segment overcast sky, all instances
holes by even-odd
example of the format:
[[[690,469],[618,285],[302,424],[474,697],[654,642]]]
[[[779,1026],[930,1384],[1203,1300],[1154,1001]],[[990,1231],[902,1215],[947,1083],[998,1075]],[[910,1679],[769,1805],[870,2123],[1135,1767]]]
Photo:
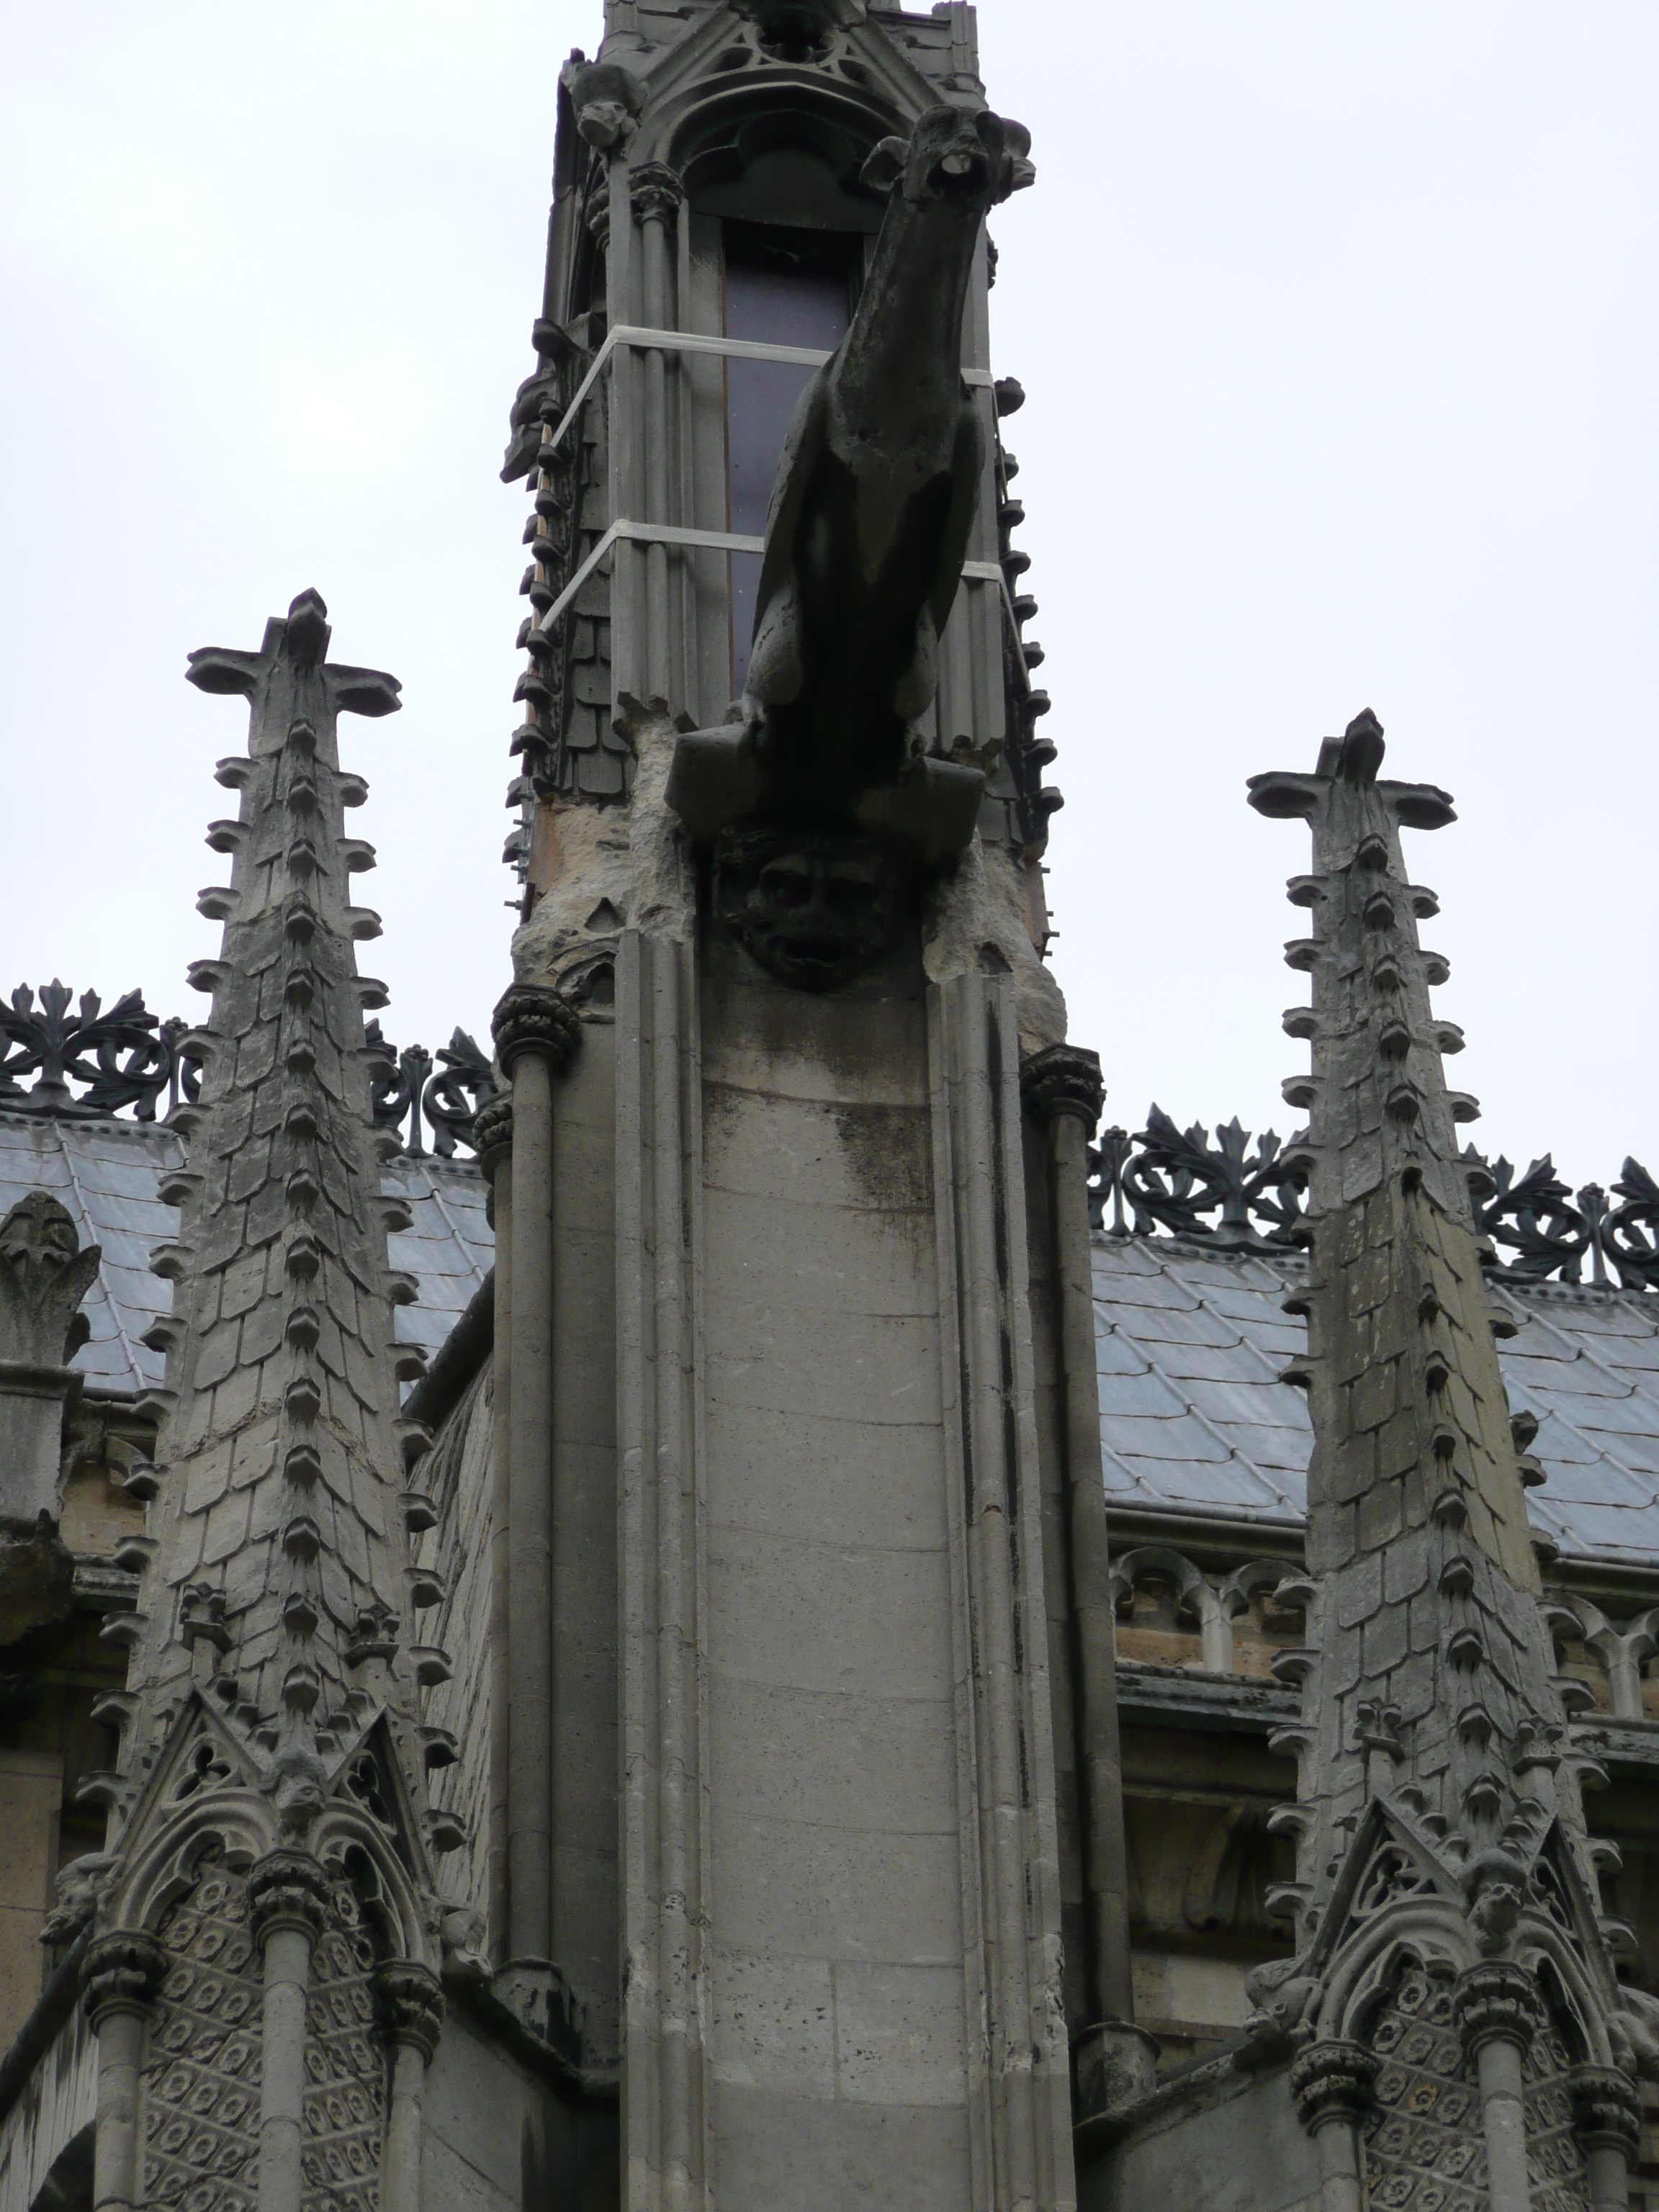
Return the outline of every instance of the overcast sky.
[[[1655,308],[1659,9],[1642,0],[984,0],[980,30],[991,101],[1031,127],[1039,183],[996,216],[995,362],[1030,394],[1006,432],[1018,458],[1065,807],[1048,856],[1073,1036],[1101,1051],[1113,1117],[1138,1127],[1152,1097],[1178,1118],[1292,1126],[1278,1085],[1306,1055],[1279,1028],[1307,986],[1279,964],[1304,917],[1282,902],[1281,878],[1306,865],[1305,832],[1247,811],[1245,777],[1313,763],[1319,739],[1369,704],[1388,727],[1390,773],[1449,787],[1462,818],[1407,853],[1445,908],[1426,935],[1454,963],[1437,1008],[1469,1034],[1453,1079],[1486,1104],[1476,1141],[1523,1161],[1549,1146],[1570,1182],[1613,1178],[1628,1152],[1659,1170],[1654,1004],[1659,325]],[[0,981],[63,980],[198,1017],[182,970],[218,945],[192,902],[224,869],[200,837],[226,803],[210,765],[245,743],[245,709],[182,683],[188,649],[258,646],[264,619],[310,583],[330,602],[337,657],[389,668],[404,682],[404,713],[342,724],[343,756],[374,787],[358,825],[382,856],[362,890],[386,922],[364,963],[392,985],[387,1035],[437,1044],[457,1022],[480,1033],[507,975],[506,788],[524,497],[495,475],[538,298],[558,61],[599,29],[588,0],[88,0],[48,9],[4,0],[0,119],[1,352],[0,732],[5,792]]]

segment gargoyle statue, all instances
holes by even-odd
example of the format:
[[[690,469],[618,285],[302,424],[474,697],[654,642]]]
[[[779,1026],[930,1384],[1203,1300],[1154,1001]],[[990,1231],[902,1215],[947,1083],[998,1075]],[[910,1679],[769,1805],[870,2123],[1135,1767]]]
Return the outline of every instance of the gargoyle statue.
[[[792,785],[831,804],[867,785],[891,783],[905,763],[908,731],[930,704],[936,687],[938,641],[955,597],[971,530],[982,464],[982,431],[960,375],[962,324],[982,216],[1030,176],[1028,132],[994,115],[940,106],[922,115],[909,142],[884,140],[865,165],[864,181],[891,190],[872,268],[847,337],[806,389],[790,428],[771,504],[743,711],[765,762]]]
[[[993,113],[940,106],[923,113],[909,140],[883,140],[865,163],[864,182],[890,195],[872,266],[847,337],[803,392],[785,445],[769,517],[740,733],[694,732],[682,741],[667,798],[694,834],[707,836],[746,813],[829,830],[854,827],[897,835],[927,861],[948,858],[971,837],[983,778],[975,768],[925,757],[915,729],[936,691],[938,643],[961,579],[983,467],[982,428],[961,375],[961,332],[975,256],[986,210],[1033,179],[1027,131]]]

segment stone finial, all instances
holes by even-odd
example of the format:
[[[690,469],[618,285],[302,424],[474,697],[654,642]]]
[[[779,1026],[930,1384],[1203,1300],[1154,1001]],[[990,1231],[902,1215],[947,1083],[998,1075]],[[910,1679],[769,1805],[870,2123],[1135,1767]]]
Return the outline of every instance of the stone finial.
[[[63,1205],[45,1190],[34,1190],[16,1203],[0,1224],[0,1366],[12,1362],[38,1367],[62,1367],[68,1357],[78,1310],[98,1273],[102,1251],[94,1246],[81,1249],[74,1219]]]
[[[1313,1006],[1287,1011],[1285,1030],[1313,1045],[1312,1076],[1299,1083],[1298,1102],[1309,1105],[1308,1164],[1313,1202],[1331,1208],[1350,1202],[1402,1172],[1425,1185],[1448,1214],[1467,1219],[1470,1205],[1454,1125],[1474,1116],[1474,1102],[1448,1090],[1441,1058],[1446,1032],[1430,1011],[1429,988],[1447,978],[1445,961],[1419,947],[1416,921],[1438,910],[1434,896],[1409,882],[1401,848],[1401,829],[1436,830],[1456,819],[1449,795],[1436,787],[1379,781],[1384,732],[1368,708],[1340,737],[1325,739],[1312,775],[1278,772],[1249,779],[1249,804],[1268,817],[1305,819],[1313,832],[1313,871],[1290,882],[1291,902],[1311,910],[1315,934],[1286,945],[1286,963],[1313,978]]]

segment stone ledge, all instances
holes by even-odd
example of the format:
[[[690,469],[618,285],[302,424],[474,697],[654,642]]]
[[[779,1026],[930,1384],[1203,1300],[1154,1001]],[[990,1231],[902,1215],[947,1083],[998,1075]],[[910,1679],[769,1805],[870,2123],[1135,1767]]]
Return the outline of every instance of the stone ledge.
[[[1263,1734],[1297,1720],[1301,1708],[1298,1692],[1272,1681],[1240,1675],[1223,1676],[1190,1669],[1121,1659],[1116,1666],[1120,1718],[1131,1722],[1154,1721],[1212,1731],[1243,1729]],[[1659,1758],[1659,1738],[1656,1741],[1656,1758]]]

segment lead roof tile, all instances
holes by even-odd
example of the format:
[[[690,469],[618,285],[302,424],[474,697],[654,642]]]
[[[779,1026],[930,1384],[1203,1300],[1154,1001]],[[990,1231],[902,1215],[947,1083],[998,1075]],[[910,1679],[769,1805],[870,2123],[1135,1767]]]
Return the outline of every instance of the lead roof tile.
[[[1102,1418],[1167,1419],[1188,1412],[1186,1400],[1163,1377],[1149,1369],[1139,1374],[1103,1374],[1098,1376],[1099,1404]]]
[[[1581,1348],[1571,1358],[1547,1358],[1516,1353],[1505,1346],[1503,1362],[1504,1375],[1524,1386],[1561,1395],[1619,1396],[1626,1395],[1631,1386],[1590,1361]]]
[[[1182,1310],[1163,1307],[1130,1308],[1097,1298],[1097,1312],[1141,1344],[1177,1344],[1237,1346],[1243,1341],[1237,1326],[1202,1309]],[[1145,1317],[1136,1321],[1137,1311]]]
[[[1224,1380],[1188,1377],[1182,1387],[1194,1408],[1221,1424],[1243,1423],[1291,1429],[1304,1439],[1302,1448],[1305,1457],[1310,1430],[1305,1404],[1300,1394],[1265,1377],[1247,1381],[1231,1376]]]
[[[1108,1323],[1097,1327],[1096,1334],[1097,1370],[1100,1376],[1140,1374],[1148,1371],[1148,1363],[1144,1354],[1128,1336]]]
[[[1113,1449],[1140,1456],[1195,1465],[1227,1459],[1228,1449],[1194,1414],[1180,1412],[1165,1418],[1101,1416],[1102,1443]]]

